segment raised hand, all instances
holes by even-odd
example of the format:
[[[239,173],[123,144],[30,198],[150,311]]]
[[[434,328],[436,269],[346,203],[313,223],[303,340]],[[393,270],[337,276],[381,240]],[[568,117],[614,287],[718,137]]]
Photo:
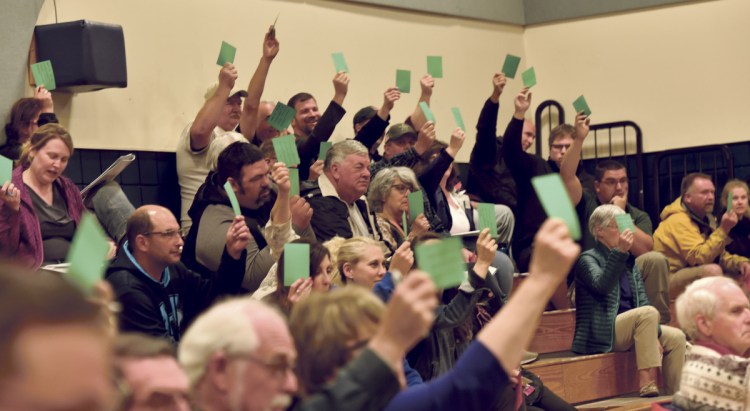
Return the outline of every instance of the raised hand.
[[[308,182],[309,181],[316,181],[319,177],[319,176],[323,174],[324,162],[323,160],[316,160],[311,166],[309,170]]]
[[[20,190],[10,181],[6,181],[0,190],[0,198],[3,202],[6,207],[15,212],[18,212],[20,209]]]
[[[239,259],[250,241],[251,235],[243,216],[235,216],[235,217],[227,232],[226,239],[226,246],[227,252],[234,260]]]
[[[232,90],[238,77],[238,72],[235,66],[231,63],[226,62],[221,69],[219,75],[219,84],[220,88],[224,88],[228,94]]]
[[[530,92],[528,87],[524,87],[517,95],[515,99],[514,98],[515,112],[514,117],[517,119],[523,119],[525,116],[525,114],[530,107],[531,103],[532,93]]]
[[[476,248],[477,259],[474,268],[475,273],[485,280],[490,266],[495,256],[498,246],[495,240],[491,237],[489,228],[484,228],[477,239]]]
[[[504,73],[495,73],[492,80],[493,87],[492,98],[493,102],[497,103],[502,93],[507,82],[507,79]]]
[[[724,232],[728,234],[731,230],[738,222],[738,217],[734,210],[729,210],[723,214],[721,220],[720,227]]]
[[[416,143],[414,147],[416,151],[420,156],[427,152],[434,142],[436,138],[436,132],[434,122],[428,121],[423,125],[418,134]]]
[[[460,150],[465,140],[465,133],[461,128],[456,128],[451,135],[450,143],[446,151],[451,157],[455,158]]]
[[[575,123],[575,133],[574,138],[578,140],[585,140],[586,136],[588,135],[589,131],[590,118],[586,116],[583,112],[579,112],[581,113],[577,113]]]
[[[292,224],[296,227],[303,230],[309,227],[313,214],[313,210],[304,198],[294,195],[290,200]]]
[[[407,274],[411,269],[413,265],[414,261],[414,255],[410,247],[411,243],[408,241],[404,241],[398,248],[393,255],[391,259],[390,268],[389,266],[390,271],[399,271],[403,275]]]
[[[339,72],[334,76],[333,83],[335,92],[333,100],[340,105],[343,105],[343,102],[348,92],[348,86],[350,79],[346,72]]]
[[[313,281],[312,278],[308,278],[304,279],[298,279],[290,286],[287,297],[290,303],[293,304],[305,298],[311,293]]]
[[[38,100],[42,103],[42,108],[41,113],[54,113],[54,106],[51,92],[46,89],[43,85],[39,85],[41,86],[36,87],[34,91],[34,98]]]
[[[431,96],[432,94],[435,83],[434,78],[430,75],[428,74],[423,76],[420,82],[422,96]]]
[[[279,51],[279,44],[278,40],[275,35],[275,31],[271,25],[268,32],[265,35],[263,45],[263,57],[267,59],[272,60],[275,58]]]
[[[291,189],[291,185],[289,175],[289,170],[284,163],[276,162],[272,167],[271,177],[273,181],[277,184],[279,197],[286,198],[288,197]]]
[[[633,244],[634,238],[634,233],[630,229],[626,229],[619,235],[617,248],[622,252],[627,253],[629,252]]]

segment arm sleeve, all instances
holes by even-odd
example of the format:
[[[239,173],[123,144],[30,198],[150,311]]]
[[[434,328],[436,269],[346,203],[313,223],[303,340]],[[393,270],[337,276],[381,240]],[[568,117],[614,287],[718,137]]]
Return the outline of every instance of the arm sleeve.
[[[383,410],[400,390],[399,382],[390,367],[379,356],[369,349],[365,349],[361,354],[351,361],[337,373],[335,380],[318,393],[307,398],[294,408],[294,411],[363,410]]]
[[[433,195],[438,189],[443,176],[454,160],[443,148],[436,159],[430,163],[418,177],[419,182],[423,187],[427,195]]]
[[[503,139],[503,148],[502,152],[505,163],[513,175],[515,179],[522,175],[530,175],[530,171],[533,166],[534,162],[532,155],[523,151],[522,144],[522,139],[523,121],[512,117],[506,129]]]
[[[20,243],[21,224],[20,217],[21,209],[17,213],[5,205],[5,203],[0,201],[0,250],[2,255],[11,255],[17,251]],[[22,203],[20,207],[26,207]]]
[[[200,304],[192,310],[196,315],[209,307],[217,297],[237,294],[240,290],[243,281],[246,255],[247,251],[243,251],[239,259],[235,260],[227,253],[226,248],[223,249],[221,258],[221,262],[219,267],[213,278],[203,278],[199,275],[190,271],[187,277],[196,282],[188,288],[193,295],[190,301],[185,301],[185,305],[194,302]]]
[[[398,154],[387,160],[383,159],[370,165],[371,179],[381,170],[388,167],[393,167],[400,166],[412,168],[419,162],[419,156],[413,147],[402,153]]]
[[[362,143],[370,151],[377,141],[384,133],[390,121],[381,119],[377,114],[364,125],[356,135],[354,139]]]
[[[750,262],[748,258],[740,255],[734,254],[727,252],[722,252],[720,260],[721,266],[728,270],[736,273],[740,271],[741,264],[746,262]]]
[[[400,392],[387,406],[386,411],[394,411],[449,410],[476,411],[494,409],[509,381],[505,372],[500,365],[498,361],[486,347],[476,340],[460,358],[454,369],[432,381]]]
[[[688,263],[691,266],[696,266],[713,263],[719,257],[730,240],[727,234],[721,229],[714,230],[712,234],[707,238],[703,238],[687,214],[682,214],[673,216],[674,222],[674,227],[669,230],[677,236],[673,240],[677,246],[678,252]]]
[[[340,105],[333,101],[331,101],[315,127],[311,134],[298,145],[298,152],[300,159],[300,181],[308,180],[309,172],[309,167],[315,160],[319,152],[321,142],[326,141],[330,138],[335,128],[346,112]]]
[[[599,264],[595,257],[588,255],[581,255],[576,263],[576,272],[575,276],[577,284],[586,288],[595,295],[604,296],[612,290],[619,282],[620,275],[626,268],[625,263],[629,254],[616,251],[611,251],[603,267]]]
[[[480,296],[480,292],[476,291],[469,293],[459,291],[449,304],[441,305],[436,308],[436,318],[431,330],[437,330],[455,327],[465,322],[469,317]]]
[[[477,124],[477,130],[476,141],[471,153],[471,161],[473,165],[480,167],[494,167],[497,161],[497,145],[496,128],[499,104],[494,103],[488,98],[481,111]]]

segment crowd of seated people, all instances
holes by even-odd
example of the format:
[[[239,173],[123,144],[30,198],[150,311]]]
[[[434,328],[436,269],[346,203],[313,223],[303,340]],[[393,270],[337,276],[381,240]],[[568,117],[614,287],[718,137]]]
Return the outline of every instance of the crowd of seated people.
[[[499,107],[508,81],[501,72],[491,77],[491,93],[477,120],[466,191],[460,185],[455,162],[468,132],[458,128],[441,137],[418,105],[405,120],[391,124],[390,112],[403,97],[396,87],[385,89],[382,107],[363,107],[354,117],[354,137],[334,143],[321,159],[318,154],[346,112],[344,98],[357,81],[342,71],[333,78],[334,95],[321,115],[315,97],[303,91],[287,100],[296,113],[288,131],[275,130],[268,121],[275,104],[263,100],[264,84],[281,45],[272,28],[264,35],[261,59],[246,89],[235,88],[240,69],[227,62],[205,94],[203,104],[179,136],[176,153],[182,207],[180,216],[155,203],[134,208],[116,182],[99,186],[85,198],[64,172],[74,150],[73,138],[55,116],[51,94],[42,86],[13,106],[0,154],[16,162],[10,180],[0,182],[0,330],[0,409],[351,410],[459,409],[464,410],[573,409],[546,387],[543,400],[524,400],[520,367],[543,310],[576,307],[572,352],[584,355],[634,350],[640,396],[675,395],[675,409],[741,409],[747,395],[746,372],[750,338],[750,311],[745,293],[750,289],[750,214],[747,183],[728,181],[720,196],[721,217],[714,216],[716,193],[711,176],[694,172],[683,177],[681,195],[663,210],[658,225],[629,201],[628,169],[613,159],[599,162],[592,177],[582,169],[580,159],[590,120],[583,114],[550,132],[548,160],[527,152],[535,138],[535,125],[526,118],[533,98],[527,87],[512,96],[513,113],[502,136],[496,134]],[[109,263],[93,294],[82,293],[44,266],[65,262],[74,236],[86,209],[93,210],[111,239]],[[464,280],[457,286],[439,290],[415,259],[415,249],[455,236],[460,237]],[[534,177],[559,172],[584,234],[576,244],[564,222],[547,216],[531,183]],[[287,284],[286,244],[307,245],[308,275]],[[274,150],[273,140],[281,135],[293,135],[301,163],[283,164]],[[497,236],[480,227],[478,202],[492,205]],[[419,103],[431,104],[435,82],[429,74],[421,79]],[[411,218],[409,193],[422,191],[422,212]],[[703,382],[719,381],[733,391],[721,394],[707,389]],[[670,303],[676,299],[680,328],[671,327]],[[513,273],[529,273],[520,287],[513,289]],[[632,217],[632,228],[618,227],[619,216]],[[707,364],[721,371],[715,378],[703,369]]]

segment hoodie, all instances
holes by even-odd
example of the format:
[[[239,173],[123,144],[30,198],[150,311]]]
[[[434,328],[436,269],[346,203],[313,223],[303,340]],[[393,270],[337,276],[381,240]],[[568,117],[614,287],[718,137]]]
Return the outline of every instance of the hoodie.
[[[670,273],[674,273],[684,268],[714,263],[719,263],[724,270],[734,273],[738,272],[741,264],[750,260],[747,258],[725,252],[725,247],[733,241],[723,229],[717,229],[716,217],[709,214],[704,218],[700,218],[689,210],[682,202],[682,197],[678,197],[672,204],[665,207],[660,216],[661,222],[654,234],[654,250],[662,253],[667,257]]]

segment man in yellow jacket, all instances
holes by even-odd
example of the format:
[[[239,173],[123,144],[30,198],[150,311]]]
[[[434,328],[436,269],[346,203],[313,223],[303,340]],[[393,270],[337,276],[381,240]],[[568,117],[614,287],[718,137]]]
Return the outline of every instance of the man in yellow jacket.
[[[681,184],[681,196],[661,212],[661,223],[654,234],[654,250],[661,252],[667,257],[669,263],[670,277],[669,286],[670,296],[673,300],[684,291],[685,287],[698,278],[727,274],[745,276],[750,275],[750,259],[729,253],[724,250],[731,241],[728,233],[737,224],[738,218],[733,209],[724,213],[717,229],[717,219],[712,215],[715,198],[715,188],[710,176],[699,173],[691,173],[684,177]]]

